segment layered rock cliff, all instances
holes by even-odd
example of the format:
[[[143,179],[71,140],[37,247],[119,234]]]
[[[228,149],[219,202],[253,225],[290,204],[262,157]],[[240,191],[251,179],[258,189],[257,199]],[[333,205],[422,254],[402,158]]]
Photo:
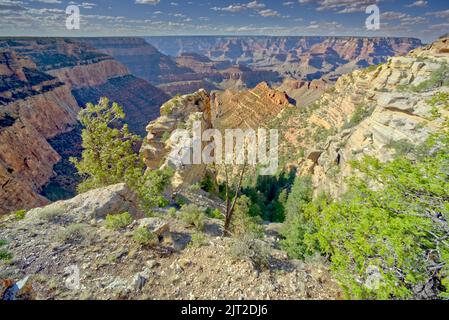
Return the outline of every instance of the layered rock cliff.
[[[334,89],[324,94],[318,103],[318,108],[307,121],[312,122],[311,126],[332,134],[320,143],[311,145],[301,168],[303,174],[312,174],[314,184],[317,190],[325,190],[337,197],[344,190],[344,178],[353,173],[348,162],[352,160],[357,160],[367,155],[376,157],[382,161],[387,161],[404,148],[422,143],[430,134],[441,127],[442,119],[449,114],[441,107],[439,117],[432,116],[434,110],[429,101],[436,92],[449,92],[447,65],[449,61],[449,38],[443,38],[431,45],[411,51],[407,56],[390,58],[386,63],[379,66],[354,72],[339,79]]]
[[[192,69],[179,65],[169,57],[160,52],[142,38],[132,37],[109,37],[107,38],[82,38],[81,41],[88,44],[102,52],[113,57],[125,65],[131,72],[135,76],[140,77],[152,83],[157,84],[165,81],[161,80],[168,75],[178,75],[194,73]]]
[[[80,150],[78,140],[68,133],[76,127],[78,108],[88,102],[96,102],[101,96],[107,96],[123,105],[130,127],[134,132],[143,134],[146,123],[159,115],[159,106],[170,97],[144,80],[131,76],[127,68],[109,56],[73,39],[32,38],[10,39],[0,39],[0,116],[1,120],[0,139],[2,151],[0,158],[0,185],[2,186],[0,194],[0,213],[5,213],[15,210],[34,207],[49,202],[41,194],[43,186],[50,182],[52,189],[57,188],[57,181],[72,181],[70,177],[53,181],[56,185],[49,180],[55,175],[53,166],[61,161],[69,166],[68,157],[78,155],[66,150]],[[56,194],[73,195],[74,186],[67,186],[70,192],[50,192]],[[47,141],[58,141],[58,153]],[[67,172],[73,176],[73,171],[66,168],[57,173]]]
[[[272,89],[266,82],[262,82],[255,87],[249,90],[237,92],[229,90],[214,93],[212,99],[212,111],[214,122],[214,127],[221,129],[230,128],[252,128],[256,129],[262,126],[266,127],[267,123],[271,120],[276,117],[285,109],[294,107],[295,102],[288,95],[283,92]]]
[[[369,38],[347,37],[309,37],[243,36],[239,37],[227,36],[223,37],[209,36],[207,37],[149,37],[145,39],[159,50],[171,56],[177,56],[186,52],[193,52],[204,55],[213,60],[227,61],[233,64],[245,64],[254,68],[275,71],[294,78],[311,80],[320,78],[324,75],[332,80],[340,75],[358,68],[383,62],[389,57],[403,54],[421,45],[420,40],[411,38]]]
[[[193,143],[195,124],[200,124],[199,129],[199,134],[212,127],[212,119],[210,97],[208,93],[204,90],[200,90],[195,93],[177,97],[172,99],[161,106],[161,117],[151,122],[147,127],[148,134],[143,143],[141,150],[146,164],[149,170],[168,167],[174,169],[174,176],[172,180],[172,186],[174,190],[179,190],[199,182],[205,173],[206,166],[200,158],[199,163],[195,163],[191,150]],[[185,129],[186,135],[179,135],[173,134],[176,129]]]
[[[76,123],[76,118],[79,108],[70,91],[70,87],[62,83],[55,78],[36,69],[36,65],[31,60],[18,56],[14,51],[4,50],[0,55],[0,95],[1,99],[0,112],[0,213],[4,213],[21,208],[29,208],[47,203],[46,199],[38,194],[41,188],[53,173],[53,165],[59,161],[60,157],[49,144],[47,140],[63,132],[70,130],[72,125]]]

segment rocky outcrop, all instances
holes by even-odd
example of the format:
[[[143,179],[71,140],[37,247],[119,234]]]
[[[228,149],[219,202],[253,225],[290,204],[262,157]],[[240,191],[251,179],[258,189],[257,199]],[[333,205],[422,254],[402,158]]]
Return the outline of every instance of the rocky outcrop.
[[[60,157],[46,141],[60,133],[69,131],[75,123],[79,107],[72,95],[68,86],[60,82],[55,78],[36,69],[35,65],[31,60],[19,57],[15,52],[8,50],[0,54],[2,58],[1,70],[0,97],[3,97],[0,109],[0,184],[1,188],[0,197],[0,214],[19,209],[28,208],[44,204],[48,202],[45,198],[39,195],[41,188],[53,174],[53,165],[59,161]]]
[[[323,79],[308,81],[292,79],[293,78],[286,78],[280,86],[276,88],[276,90],[285,92],[292,98],[296,101],[297,106],[306,106],[316,101],[324,92],[332,84],[327,81]]]
[[[441,117],[432,117],[432,108],[427,101],[437,92],[449,92],[449,87],[436,83],[436,87],[430,86],[421,90],[413,90],[432,78],[449,60],[449,39],[443,38],[431,45],[412,51],[408,56],[390,58],[386,63],[377,67],[354,72],[339,79],[334,90],[326,93],[319,101],[319,108],[308,120],[316,125],[338,133],[328,139],[319,149],[309,153],[302,167],[303,173],[311,173],[317,190],[325,190],[336,196],[343,192],[344,178],[353,173],[348,163],[351,160],[357,160],[367,155],[376,157],[382,161],[389,161],[397,151],[395,145],[416,145],[421,143],[433,132],[441,127],[442,118],[448,115],[448,111],[440,110]],[[357,110],[358,120],[354,122],[353,115]]]
[[[146,129],[148,134],[143,143],[141,150],[146,164],[149,170],[168,167],[174,169],[174,176],[172,180],[172,187],[177,190],[196,183],[201,179],[205,172],[206,168],[204,164],[184,164],[180,160],[180,153],[173,154],[173,150],[182,150],[183,155],[187,156],[192,163],[193,161],[190,151],[190,147],[192,144],[192,133],[194,122],[201,123],[200,132],[212,127],[210,98],[209,94],[204,90],[200,90],[195,93],[174,98],[161,106],[161,112],[162,116],[149,124]],[[172,134],[175,130],[181,128],[186,129],[189,135],[180,137]]]
[[[289,96],[283,92],[272,89],[266,82],[262,82],[254,88],[246,91],[236,92],[228,90],[223,92],[218,92],[214,93],[212,101],[212,111],[214,122],[214,127],[222,129],[229,128],[252,128],[256,129],[267,124],[271,120],[277,116],[280,112],[287,108],[294,107],[293,102]]]
[[[132,37],[110,37],[106,38],[82,38],[81,41],[90,45],[105,54],[112,56],[118,61],[124,64],[131,72],[135,76],[140,77],[154,84],[162,83],[161,78],[170,75],[181,75],[187,73],[195,73],[190,68],[184,67],[179,65],[169,57],[160,52],[142,38]]]
[[[103,219],[108,215],[120,214],[126,212],[135,218],[143,215],[138,208],[138,196],[124,184],[122,183],[89,191],[79,195],[69,200],[55,202],[47,206],[30,210],[27,214],[27,219],[33,220],[36,219],[56,219],[63,215],[62,219],[75,223],[85,222],[91,219]]]
[[[311,80],[325,76],[333,80],[340,75],[358,68],[383,62],[390,56],[401,55],[421,45],[420,40],[411,38],[370,38],[348,37],[294,37],[272,36],[248,36],[244,37],[232,36],[219,37],[214,36],[206,37],[149,37],[145,39],[161,51],[172,56],[177,56],[183,53],[192,52],[206,56],[212,60],[219,61],[227,61],[233,64],[244,64],[253,68],[274,71],[293,78]]]
[[[64,300],[165,299],[340,299],[341,292],[324,262],[316,259],[305,262],[290,260],[285,253],[277,249],[279,236],[274,228],[267,226],[267,235],[258,242],[264,250],[263,257],[269,261],[266,266],[257,267],[251,254],[236,256],[231,254],[231,248],[235,247],[235,240],[229,237],[221,237],[223,221],[206,218],[204,231],[200,232],[175,218],[170,218],[165,210],[161,218],[135,218],[128,226],[114,230],[107,228],[103,219],[91,218],[98,215],[93,206],[97,198],[97,194],[79,196],[70,203],[60,203],[28,212],[23,220],[17,220],[14,215],[0,217],[1,229],[1,251],[12,255],[11,260],[0,259],[0,293],[3,299],[3,293],[15,284],[20,287],[25,281],[29,286],[31,295],[13,294],[19,299]],[[128,210],[128,202],[124,202],[117,194],[123,188],[116,186],[94,191],[100,192],[100,201],[97,206],[105,213],[110,209],[112,213]],[[159,239],[148,244],[137,241],[135,235],[140,233],[144,227]],[[112,203],[123,205],[111,206]]]
[[[136,133],[144,134],[146,124],[159,115],[159,106],[170,97],[146,81],[130,75],[126,67],[109,56],[94,49],[88,45],[72,39],[52,38],[0,39],[0,146],[4,151],[0,157],[0,184],[2,188],[0,194],[0,214],[21,209],[27,209],[47,203],[46,199],[40,195],[44,186],[54,174],[53,166],[61,161],[61,155],[68,154],[62,161],[68,165],[68,156],[78,156],[65,150],[79,150],[78,139],[65,139],[66,146],[59,146],[59,153],[55,151],[47,141],[68,134],[76,125],[80,105],[84,105],[88,102],[97,102],[100,97],[107,96],[123,106],[130,128]],[[68,172],[73,175],[73,170],[59,170]],[[74,179],[60,179],[66,182]],[[57,187],[54,183],[51,188]]]

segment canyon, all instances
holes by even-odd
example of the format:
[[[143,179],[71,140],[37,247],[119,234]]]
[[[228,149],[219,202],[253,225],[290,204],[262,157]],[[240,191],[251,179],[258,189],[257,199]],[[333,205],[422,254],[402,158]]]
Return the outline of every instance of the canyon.
[[[338,76],[356,69],[366,67],[370,65],[385,62],[388,57],[398,55],[403,55],[422,44],[420,40],[412,38],[377,38],[343,37],[271,36],[177,36],[169,37],[146,37],[145,39],[160,51],[171,56],[178,56],[182,54],[192,52],[203,55],[214,61],[228,62],[232,64],[242,64],[257,70],[267,70],[279,73],[284,77],[289,77],[299,80],[312,80],[324,77],[335,80]]]
[[[190,38],[175,39],[162,50],[158,50],[165,39],[148,39],[129,37],[97,38],[0,38],[0,69],[1,147],[4,152],[0,155],[1,214],[42,205],[50,201],[75,195],[77,178],[74,169],[68,160],[70,156],[79,156],[81,151],[80,129],[77,123],[77,113],[86,103],[93,102],[104,96],[122,105],[127,116],[125,120],[133,132],[143,137],[147,134],[145,129],[148,122],[159,117],[159,108],[173,96],[189,94],[204,89],[210,92],[212,124],[222,128],[243,125],[253,126],[265,125],[287,107],[306,106],[312,103],[333,83],[334,75],[346,65],[341,60],[356,62],[357,67],[384,61],[388,55],[400,55],[419,45],[419,40],[404,38],[278,38],[274,37],[234,38],[222,37],[197,39],[197,47],[189,43]],[[326,76],[319,80],[309,80],[309,72],[319,68]],[[306,72],[297,63],[314,65],[313,70],[308,66]],[[294,70],[297,74],[288,74],[283,68]],[[293,50],[288,59],[282,55]],[[176,43],[180,48],[173,48]]]
[[[345,193],[347,178],[356,174],[350,163],[366,156],[376,157],[381,163],[394,159],[402,147],[417,146],[438,130],[447,129],[448,106],[446,101],[435,105],[430,100],[437,94],[449,95],[449,37],[443,36],[432,44],[412,50],[406,54],[389,57],[383,63],[344,74],[335,81],[329,78],[315,79],[284,78],[278,87],[265,80],[250,87],[208,91],[203,89],[171,97],[143,79],[133,78],[126,65],[95,49],[64,39],[13,43],[18,50],[4,49],[0,58],[1,91],[0,96],[0,182],[2,186],[0,199],[5,212],[22,208],[31,208],[21,217],[11,214],[0,217],[4,251],[11,254],[11,259],[0,262],[1,278],[26,279],[33,284],[33,299],[342,299],[344,289],[336,279],[327,257],[317,256],[298,261],[287,255],[281,244],[283,224],[266,221],[261,225],[261,236],[252,245],[251,257],[235,257],[232,252],[240,238],[223,236],[223,220],[208,215],[201,230],[182,220],[182,210],[170,210],[185,204],[194,204],[203,211],[225,208],[226,203],[215,194],[201,189],[200,179],[211,169],[204,165],[186,166],[177,164],[168,156],[172,150],[190,142],[172,139],[171,133],[179,128],[190,128],[193,121],[200,120],[203,129],[250,128],[264,127],[279,129],[280,169],[291,169],[297,176],[310,177],[314,195],[324,192],[336,198]],[[142,85],[123,88],[131,101],[139,101],[139,95],[147,88],[165,96],[163,102],[146,110],[129,108],[130,120],[146,131],[140,151],[148,170],[170,167],[174,172],[169,193],[170,205],[150,212],[151,217],[144,218],[135,193],[123,183],[94,189],[66,200],[51,202],[39,193],[65,152],[74,152],[63,143],[66,139],[80,145],[76,115],[80,108],[80,99],[92,99],[105,92],[114,94],[114,86],[121,86],[127,78]],[[213,59],[183,54],[177,58],[177,65],[190,64],[193,73],[208,73],[217,67]],[[70,65],[52,57],[52,63],[44,63],[33,48],[45,45],[55,47],[73,60]],[[67,289],[67,265],[78,267],[83,290]],[[107,226],[108,215],[115,217],[127,212],[131,220],[126,226],[114,229]],[[135,236],[142,228],[152,236],[154,243],[138,243]],[[436,299],[435,293],[424,287],[411,298]],[[268,256],[266,266],[260,267],[253,258],[262,252]],[[78,58],[86,50],[91,53],[88,60]],[[8,290],[4,282],[0,282],[0,292]],[[135,119],[142,112],[146,119]],[[88,80],[89,72],[98,74]],[[175,196],[184,196],[181,203]],[[246,175],[258,175],[249,170]]]
[[[111,57],[96,50],[86,44],[69,39],[55,38],[30,38],[12,39],[0,39],[0,137],[2,152],[0,156],[0,183],[2,187],[0,195],[1,208],[0,213],[5,213],[22,208],[26,209],[45,204],[49,202],[41,193],[44,186],[49,183],[54,174],[53,166],[62,161],[68,166],[68,156],[73,155],[62,151],[81,148],[69,134],[77,125],[77,112],[88,102],[96,102],[100,97],[108,96],[122,105],[127,115],[127,122],[133,132],[143,134],[147,122],[159,115],[159,106],[170,97],[144,80],[131,75],[126,67]],[[57,153],[51,145],[50,140],[57,140],[62,153]],[[68,191],[73,196],[75,186],[71,185]]]

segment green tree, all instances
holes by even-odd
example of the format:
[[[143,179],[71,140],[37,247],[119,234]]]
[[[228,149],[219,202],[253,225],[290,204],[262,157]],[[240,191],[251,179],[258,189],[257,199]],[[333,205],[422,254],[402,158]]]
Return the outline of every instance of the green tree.
[[[330,259],[333,272],[348,297],[360,299],[421,298],[449,297],[449,120],[445,119],[441,131],[429,137],[425,144],[411,151],[417,153],[412,157],[399,156],[391,162],[383,163],[373,157],[365,157],[362,161],[351,163],[359,173],[348,181],[349,191],[339,199],[331,201],[316,199],[305,205],[301,204],[304,199],[306,203],[311,198],[293,200],[298,187],[294,187],[287,203],[287,219],[284,246],[290,254],[299,257],[305,252],[318,250]],[[448,109],[448,95],[436,94],[430,106],[441,109]]]
[[[71,162],[76,166],[79,175],[84,178],[77,188],[80,193],[88,190],[124,182],[139,195],[143,208],[148,210],[152,207],[166,204],[161,194],[171,175],[170,170],[158,171],[145,170],[143,159],[132,148],[140,142],[140,137],[129,132],[127,124],[121,124],[125,117],[123,110],[116,102],[111,104],[107,98],[101,98],[98,104],[87,103],[86,108],[79,112],[79,121],[83,125],[82,136],[82,144],[83,150],[81,159],[71,158]]]
[[[77,168],[78,172],[84,179],[78,186],[78,192],[84,192],[92,189],[122,182],[126,183],[131,187],[135,188],[144,171],[144,165],[138,154],[134,152],[133,145],[141,140],[139,137],[129,132],[127,124],[121,125],[120,123],[125,117],[123,110],[117,103],[110,104],[108,98],[102,98],[96,106],[89,102],[84,109],[79,112],[79,120],[83,127],[82,134],[82,144],[83,150],[81,160],[73,158],[71,160]]]

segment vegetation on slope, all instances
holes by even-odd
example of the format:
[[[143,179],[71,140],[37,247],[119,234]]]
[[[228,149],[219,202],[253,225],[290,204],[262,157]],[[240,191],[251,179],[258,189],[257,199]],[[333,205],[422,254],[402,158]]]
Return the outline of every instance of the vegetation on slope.
[[[97,105],[87,104],[86,108],[80,111],[79,120],[83,127],[82,134],[82,145],[84,149],[80,160],[73,158],[71,160],[84,180],[78,186],[78,191],[82,192],[118,183],[124,182],[139,195],[142,207],[149,212],[153,206],[166,205],[167,201],[160,195],[172,174],[168,171],[148,171],[138,153],[132,149],[141,142],[139,137],[129,132],[127,125],[121,125],[120,121],[126,118],[123,109],[116,103],[110,104],[108,99],[102,98]]]
[[[335,275],[349,298],[376,298],[381,299],[418,297],[423,298],[448,297],[449,283],[449,180],[449,120],[445,121],[443,129],[429,138],[425,144],[414,150],[415,156],[411,159],[400,156],[385,165],[375,158],[368,157],[352,164],[362,175],[350,179],[348,192],[340,199],[330,199],[324,195],[311,199],[311,189],[305,178],[297,178],[287,201],[287,222],[284,232],[285,240],[282,245],[293,258],[303,258],[316,252],[328,256]],[[441,107],[447,107],[449,94],[439,94],[434,97],[433,102]]]

